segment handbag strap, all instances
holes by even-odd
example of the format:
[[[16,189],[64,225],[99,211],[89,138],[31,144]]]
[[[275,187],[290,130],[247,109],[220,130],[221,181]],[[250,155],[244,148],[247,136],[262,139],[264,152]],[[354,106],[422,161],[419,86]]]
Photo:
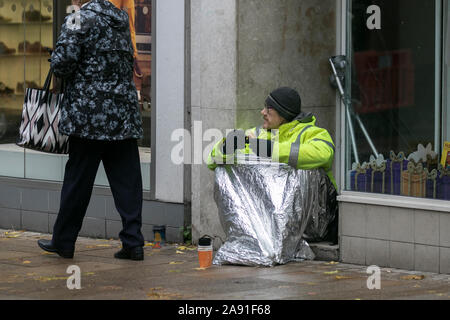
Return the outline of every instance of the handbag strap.
[[[47,92],[48,90],[49,92],[51,82],[52,80],[53,70],[54,69],[50,68],[44,84],[43,89],[43,90]]]
[[[53,70],[54,69],[50,68],[48,74],[44,83],[43,90],[45,92],[44,95],[44,99],[46,99],[46,98],[50,92],[50,86],[52,81],[53,75]],[[61,93],[64,93],[65,87],[65,83],[64,79],[61,78]]]

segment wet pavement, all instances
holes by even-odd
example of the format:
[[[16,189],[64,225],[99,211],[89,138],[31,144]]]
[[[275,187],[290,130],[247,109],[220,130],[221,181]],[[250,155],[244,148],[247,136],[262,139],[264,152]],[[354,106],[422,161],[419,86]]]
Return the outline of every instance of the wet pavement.
[[[381,267],[380,280],[380,289],[369,290],[367,286],[368,278],[367,267],[334,262],[316,261],[295,262],[270,268],[264,268],[237,266],[213,266],[207,269],[199,268],[196,247],[179,244],[167,244],[158,249],[153,243],[146,243],[144,261],[117,260],[112,255],[120,249],[120,241],[98,239],[78,238],[74,259],[63,259],[56,255],[42,251],[37,245],[38,238],[50,239],[51,235],[20,231],[0,230],[0,299],[19,299],[146,300],[317,300],[325,299],[338,300],[409,299],[450,300],[450,275],[408,271]],[[81,289],[68,289],[67,282],[74,284],[72,273],[67,272],[68,267],[74,265],[80,269]],[[377,284],[370,279],[370,284]]]

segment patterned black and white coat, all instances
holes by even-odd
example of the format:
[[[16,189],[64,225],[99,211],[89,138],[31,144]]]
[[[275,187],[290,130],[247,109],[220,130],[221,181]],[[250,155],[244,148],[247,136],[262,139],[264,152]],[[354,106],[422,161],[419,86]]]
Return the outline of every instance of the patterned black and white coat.
[[[130,36],[128,16],[126,12],[116,8],[113,4],[106,0],[92,0],[78,11],[67,17],[64,23],[54,51],[51,58],[51,66],[56,76],[65,80],[64,98],[59,126],[60,132],[66,135],[95,140],[115,141],[133,138],[140,139],[143,133],[141,117],[138,102],[137,91],[133,81],[133,49]]]

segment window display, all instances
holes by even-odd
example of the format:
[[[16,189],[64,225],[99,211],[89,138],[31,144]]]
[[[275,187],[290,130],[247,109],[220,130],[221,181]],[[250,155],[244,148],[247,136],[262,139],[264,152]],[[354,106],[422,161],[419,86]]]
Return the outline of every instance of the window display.
[[[346,190],[450,200],[450,174],[446,167],[440,163],[442,145],[441,114],[441,89],[440,76],[441,70],[440,1],[402,0],[353,0],[348,2],[349,9],[347,58],[350,66],[347,70],[346,82],[349,110],[347,114],[346,163],[347,172]],[[377,6],[377,16],[368,8]],[[369,21],[380,20],[372,25]],[[447,126],[444,119],[443,127]]]
[[[15,145],[18,134],[18,127],[20,123],[25,87],[36,88],[42,86],[49,68],[48,60],[49,56],[48,48],[53,48],[53,2],[49,0],[45,1],[24,1],[0,0],[0,164],[0,175],[19,177],[26,177],[26,162],[27,152]],[[32,165],[29,174],[33,176]]]
[[[53,20],[54,14],[58,21],[62,22],[67,10],[72,4],[72,0],[25,0],[21,1],[9,0],[0,0],[0,176],[37,179],[55,181],[62,181],[68,156],[48,154],[23,149],[15,145],[18,135],[25,92],[25,88],[42,88],[50,66],[48,49],[52,49],[56,40],[53,35],[59,28]],[[138,92],[144,130],[144,138],[139,141],[143,182],[144,190],[150,190],[150,155],[151,65],[151,25],[152,5],[151,0],[110,0],[117,6],[131,14],[130,19],[133,46],[135,50],[135,65],[134,80]],[[95,183],[97,185],[108,186],[106,175],[101,164]]]

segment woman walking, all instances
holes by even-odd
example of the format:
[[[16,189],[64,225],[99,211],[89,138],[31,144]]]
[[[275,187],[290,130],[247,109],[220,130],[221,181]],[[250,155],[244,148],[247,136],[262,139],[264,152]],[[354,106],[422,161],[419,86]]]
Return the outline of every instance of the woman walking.
[[[133,48],[130,35],[128,14],[106,0],[81,1],[81,10],[67,17],[51,59],[51,67],[57,77],[63,78],[65,83],[64,98],[59,128],[62,133],[69,136],[69,159],[66,165],[59,213],[53,229],[52,240],[39,240],[38,244],[44,250],[56,253],[65,258],[73,258],[75,245],[90,199],[96,174],[101,160],[105,169],[117,209],[121,216],[123,228],[119,235],[123,248],[114,255],[118,259],[144,260],[143,250],[144,240],[141,232],[142,220],[142,183],[139,153],[137,142],[142,136],[142,123],[139,110],[137,93],[133,80]]]

